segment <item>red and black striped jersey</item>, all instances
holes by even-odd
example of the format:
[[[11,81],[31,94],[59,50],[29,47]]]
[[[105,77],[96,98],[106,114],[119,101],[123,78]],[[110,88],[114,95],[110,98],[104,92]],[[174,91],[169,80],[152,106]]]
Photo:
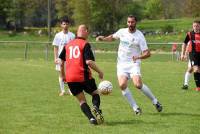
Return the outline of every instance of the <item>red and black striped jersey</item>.
[[[83,82],[87,80],[92,78],[91,70],[90,69],[86,63],[86,60],[95,60],[94,57],[90,44],[84,39],[82,38],[76,38],[68,43],[65,47],[61,53],[59,57],[60,58],[65,61],[66,65],[65,69],[66,75],[66,82]]]

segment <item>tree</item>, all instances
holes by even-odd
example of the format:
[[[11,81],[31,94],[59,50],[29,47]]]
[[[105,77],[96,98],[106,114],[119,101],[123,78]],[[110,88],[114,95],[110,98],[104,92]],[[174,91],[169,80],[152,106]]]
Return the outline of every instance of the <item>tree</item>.
[[[90,26],[91,13],[90,10],[91,12],[90,7],[90,0],[73,0],[71,1],[71,5],[73,8],[73,18],[76,25],[83,24],[87,24],[85,25]]]
[[[55,4],[56,14],[57,17],[55,18],[59,19],[65,16],[69,16],[67,17],[70,18],[72,21],[73,9],[73,5],[72,7],[73,3],[72,0],[55,0]]]
[[[162,18],[163,14],[163,10],[162,1],[160,0],[151,0],[147,1],[147,2],[145,6],[146,6],[145,16],[150,19],[157,19]]]
[[[199,11],[200,0],[187,0],[185,6],[185,14],[190,17],[200,17],[200,9]]]

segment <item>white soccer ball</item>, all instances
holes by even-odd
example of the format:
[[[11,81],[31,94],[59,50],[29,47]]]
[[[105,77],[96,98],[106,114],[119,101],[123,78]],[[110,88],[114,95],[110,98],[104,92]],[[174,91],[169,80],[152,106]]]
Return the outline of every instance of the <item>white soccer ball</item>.
[[[99,89],[100,94],[105,95],[107,95],[111,93],[112,91],[112,87],[113,89],[112,83],[110,81],[104,80],[105,81],[101,81],[98,86],[98,91]]]

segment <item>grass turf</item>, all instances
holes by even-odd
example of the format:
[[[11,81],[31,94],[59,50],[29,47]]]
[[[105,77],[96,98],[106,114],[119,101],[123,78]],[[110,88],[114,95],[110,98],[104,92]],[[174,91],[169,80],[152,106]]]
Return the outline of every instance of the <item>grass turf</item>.
[[[183,78],[187,63],[171,61],[170,55],[152,55],[152,57],[142,62],[142,72],[144,83],[148,85],[163,105],[164,109],[162,113],[157,113],[154,107],[151,103],[141,92],[134,88],[131,82],[130,82],[129,86],[138,104],[143,109],[143,114],[136,117],[126,101],[122,96],[117,83],[116,72],[116,53],[96,53],[97,63],[103,70],[105,74],[105,79],[109,80],[114,84],[113,93],[109,96],[101,96],[101,107],[103,111],[105,122],[103,125],[96,126],[90,125],[87,119],[82,113],[76,100],[73,96],[58,97],[58,77],[52,60],[46,61],[43,59],[35,56],[31,57],[26,61],[16,53],[13,50],[12,56],[10,55],[0,58],[0,77],[1,75],[0,84],[0,134],[67,134],[65,133],[73,134],[90,134],[94,133],[98,134],[102,133],[107,134],[119,134],[124,133],[131,134],[135,133],[140,134],[161,134],[165,133],[176,134],[196,134],[200,133],[200,116],[199,111],[200,93],[192,90],[195,86],[191,77],[190,88],[188,91],[181,90]],[[91,97],[87,95],[87,101],[91,107]],[[93,72],[95,78],[98,76]],[[97,83],[100,81],[96,79]],[[18,58],[12,58],[16,56]]]

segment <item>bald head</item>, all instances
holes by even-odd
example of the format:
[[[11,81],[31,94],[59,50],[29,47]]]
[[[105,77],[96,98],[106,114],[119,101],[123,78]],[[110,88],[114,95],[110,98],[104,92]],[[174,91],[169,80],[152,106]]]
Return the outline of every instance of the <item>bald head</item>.
[[[77,35],[78,37],[87,38],[88,34],[88,27],[86,25],[82,24],[83,25],[79,25],[77,32]]]

